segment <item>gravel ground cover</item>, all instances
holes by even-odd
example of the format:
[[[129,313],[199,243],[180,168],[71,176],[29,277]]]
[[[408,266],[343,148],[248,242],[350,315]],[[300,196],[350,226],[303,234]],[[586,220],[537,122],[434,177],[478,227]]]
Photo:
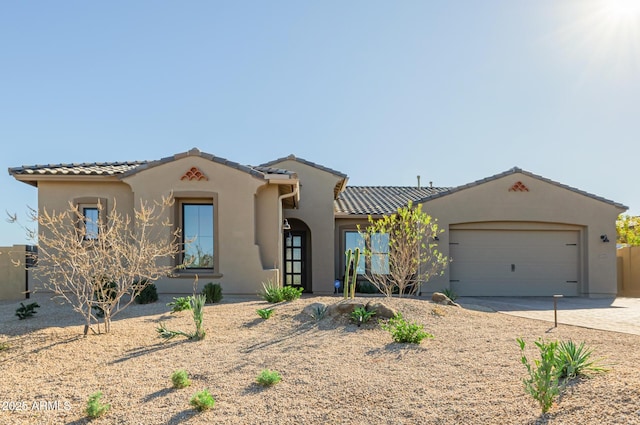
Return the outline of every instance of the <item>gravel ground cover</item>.
[[[375,319],[359,328],[345,317],[316,320],[301,311],[313,301],[329,304],[341,301],[340,297],[308,297],[275,306],[274,315],[266,321],[258,317],[255,310],[271,306],[257,297],[225,297],[221,303],[205,306],[206,338],[200,342],[178,338],[165,342],[157,336],[156,327],[163,321],[168,328],[189,331],[194,327],[189,311],[169,315],[170,296],[162,295],[157,303],[131,306],[114,320],[111,333],[82,337],[82,318],[67,305],[58,305],[45,294],[38,294],[32,299],[42,305],[35,317],[21,321],[14,315],[18,302],[0,301],[0,366],[3,374],[0,389],[0,424],[283,424],[640,424],[640,336],[565,326],[551,329],[549,323],[484,311],[470,307],[441,306],[424,299],[377,299],[402,312],[406,319],[418,322],[436,337],[415,345],[397,344]],[[539,338],[584,340],[610,367],[610,372],[573,381],[547,415],[541,415],[538,405],[523,391],[524,366],[520,363],[519,336],[529,342],[528,357],[538,356],[533,343]],[[106,416],[89,421],[84,412],[89,394],[102,390],[104,402],[112,404]],[[217,401],[213,409],[199,414],[188,404],[192,394],[207,388]],[[263,388],[255,380],[262,369],[278,370],[283,380],[275,386]],[[170,375],[177,369],[186,369],[192,382],[186,389],[172,389]],[[357,297],[363,303],[372,298]]]

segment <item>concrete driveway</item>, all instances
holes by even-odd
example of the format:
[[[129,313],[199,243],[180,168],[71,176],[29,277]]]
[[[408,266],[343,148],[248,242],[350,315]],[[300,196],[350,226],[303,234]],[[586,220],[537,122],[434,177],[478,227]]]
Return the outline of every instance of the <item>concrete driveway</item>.
[[[557,305],[557,316],[558,324],[573,325],[595,329],[640,335],[640,298],[601,298],[597,299],[574,297],[558,298]],[[478,306],[506,314],[554,323],[554,309],[553,297],[460,297],[456,301],[464,307]]]

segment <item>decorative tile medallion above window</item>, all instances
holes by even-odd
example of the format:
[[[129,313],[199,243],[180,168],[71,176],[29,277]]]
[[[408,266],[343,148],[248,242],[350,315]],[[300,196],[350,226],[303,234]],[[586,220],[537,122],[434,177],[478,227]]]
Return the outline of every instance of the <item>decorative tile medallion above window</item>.
[[[514,185],[510,187],[509,191],[518,192],[529,192],[529,190],[527,186],[525,185],[520,181],[519,181],[514,184]]]
[[[208,177],[200,170],[196,167],[191,167],[181,178],[181,180],[187,180],[191,181],[193,180],[198,181],[205,180],[203,181],[208,181]]]

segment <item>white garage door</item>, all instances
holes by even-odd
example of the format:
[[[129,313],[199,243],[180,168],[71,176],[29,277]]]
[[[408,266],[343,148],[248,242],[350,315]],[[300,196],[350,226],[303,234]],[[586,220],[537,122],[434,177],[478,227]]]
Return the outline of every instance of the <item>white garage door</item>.
[[[548,231],[500,230],[452,230],[450,236],[450,256],[453,260],[450,266],[450,279],[451,289],[460,296],[547,296],[557,294],[572,296],[578,295],[579,236],[577,231]]]

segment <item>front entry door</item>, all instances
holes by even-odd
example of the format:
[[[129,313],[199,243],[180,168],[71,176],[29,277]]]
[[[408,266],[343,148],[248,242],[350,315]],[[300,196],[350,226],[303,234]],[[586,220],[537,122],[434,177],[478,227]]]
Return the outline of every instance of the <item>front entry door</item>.
[[[306,279],[306,268],[305,264],[306,252],[306,231],[291,231],[284,234],[284,284],[296,287],[301,287],[307,292]]]

